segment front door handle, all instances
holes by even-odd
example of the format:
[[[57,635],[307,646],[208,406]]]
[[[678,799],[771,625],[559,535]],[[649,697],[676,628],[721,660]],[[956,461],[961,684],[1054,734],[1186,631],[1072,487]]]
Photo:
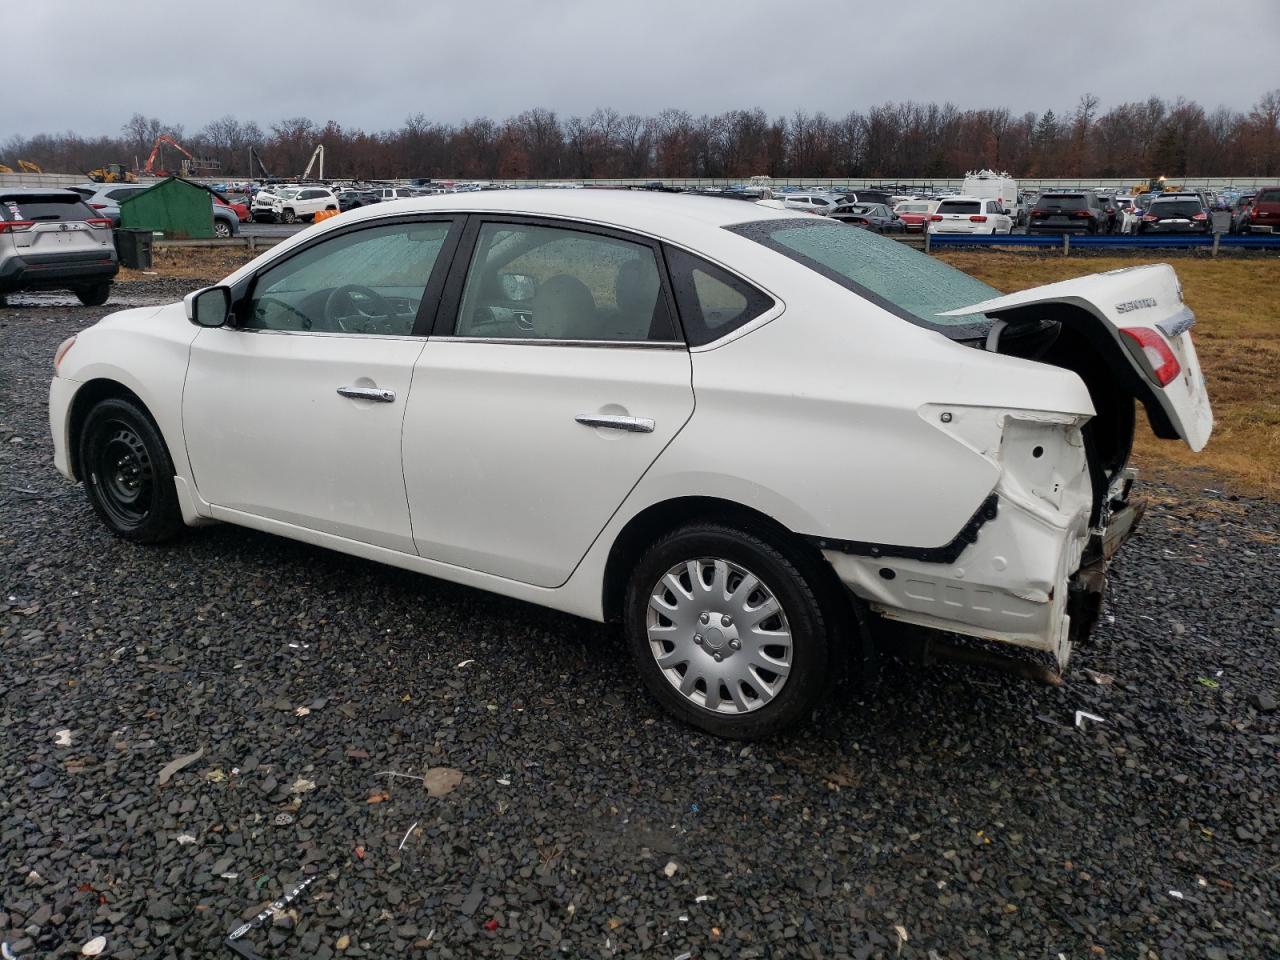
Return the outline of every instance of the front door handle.
[[[395,402],[395,393],[390,390],[373,387],[342,386],[336,389],[338,394],[346,398],[368,400],[384,403]]]
[[[651,419],[628,416],[595,414],[588,415],[584,414],[575,417],[576,422],[587,426],[619,430],[636,433],[652,433],[655,428],[655,421]]]

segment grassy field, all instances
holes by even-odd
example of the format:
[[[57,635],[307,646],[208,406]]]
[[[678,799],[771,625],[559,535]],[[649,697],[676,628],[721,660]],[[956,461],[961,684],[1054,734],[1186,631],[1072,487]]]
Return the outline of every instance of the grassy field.
[[[1205,452],[1196,456],[1182,443],[1156,440],[1141,416],[1135,459],[1145,474],[1202,486],[1226,485],[1241,492],[1280,498],[1280,280],[1280,258],[1224,258],[1178,257],[1170,259],[1181,280],[1186,301],[1199,318],[1193,333],[1212,399],[1216,420],[1215,432]],[[1039,256],[978,251],[941,253],[940,258],[1006,292],[1139,263],[1160,262],[1160,258]],[[155,275],[210,280],[224,276],[249,259],[245,249],[216,250],[198,249],[157,250],[153,273],[122,270],[120,280],[146,279]]]
[[[1135,460],[1148,476],[1168,476],[1171,472],[1205,487],[1223,481],[1241,491],[1280,499],[1280,300],[1280,260],[1276,258],[1218,259],[1181,257],[1169,259],[1183,285],[1185,299],[1198,318],[1193,334],[1213,405],[1216,423],[1213,436],[1202,454],[1194,454],[1182,443],[1156,440],[1140,415]],[[1005,292],[1137,264],[1161,262],[1160,258],[1078,258],[1046,257],[976,251],[941,254],[942,259]]]

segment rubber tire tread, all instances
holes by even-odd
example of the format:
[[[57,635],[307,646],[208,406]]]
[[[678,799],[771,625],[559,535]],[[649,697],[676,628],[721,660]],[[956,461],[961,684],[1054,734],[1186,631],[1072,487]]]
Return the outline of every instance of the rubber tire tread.
[[[108,398],[97,403],[87,415],[79,437],[79,456],[86,494],[95,512],[112,533],[124,540],[142,544],[153,544],[173,539],[184,531],[185,527],[173,480],[175,472],[171,458],[159,430],[147,412],[133,401],[123,398]],[[146,519],[134,528],[120,528],[100,504],[96,484],[92,475],[94,432],[102,422],[113,417],[124,420],[134,429],[146,448],[155,472],[155,501]]]
[[[764,532],[713,522],[700,522],[680,527],[661,537],[640,556],[628,585],[624,605],[624,629],[636,668],[647,688],[666,710],[684,722],[712,735],[735,740],[754,740],[774,737],[806,721],[830,688],[834,675],[832,628],[834,622],[822,600],[817,572],[806,559]],[[673,689],[655,662],[649,647],[646,624],[649,591],[675,563],[700,557],[722,557],[740,564],[759,576],[774,592],[786,613],[793,637],[793,668],[780,694],[769,704],[745,715],[720,715],[698,708]]]

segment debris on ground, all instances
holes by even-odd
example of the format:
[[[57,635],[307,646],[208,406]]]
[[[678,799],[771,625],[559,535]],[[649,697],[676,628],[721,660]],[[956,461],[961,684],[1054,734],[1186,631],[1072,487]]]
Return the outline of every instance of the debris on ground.
[[[204,753],[204,748],[200,747],[195,752],[177,757],[160,769],[157,779],[157,783],[162,786],[168,783],[172,776],[198,760]]]
[[[433,767],[428,769],[423,779],[427,793],[432,797],[443,797],[452,792],[463,781],[463,774],[461,770],[449,767]]]

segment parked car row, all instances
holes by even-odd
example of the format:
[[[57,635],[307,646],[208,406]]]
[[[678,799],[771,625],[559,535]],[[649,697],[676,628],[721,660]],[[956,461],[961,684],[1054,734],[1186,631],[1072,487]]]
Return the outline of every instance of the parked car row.
[[[70,188],[71,192],[75,193],[92,209],[98,212],[101,217],[110,220],[112,228],[119,227],[121,218],[120,203],[125,199],[150,189],[150,185],[138,184],[113,184],[85,183]],[[233,201],[210,189],[214,236],[220,238],[229,238],[239,234],[239,224],[249,219],[248,205]]]

